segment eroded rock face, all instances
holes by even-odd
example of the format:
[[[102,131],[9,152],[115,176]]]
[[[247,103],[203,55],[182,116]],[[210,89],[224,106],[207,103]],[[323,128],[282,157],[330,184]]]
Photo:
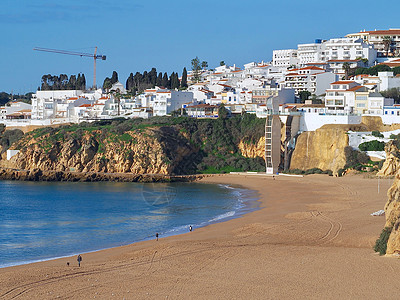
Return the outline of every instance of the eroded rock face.
[[[39,139],[26,140],[22,151],[13,157],[11,162],[14,168],[26,170],[58,171],[63,172],[67,171],[117,173],[150,174],[174,174],[182,165],[191,163],[186,161],[195,151],[194,147],[184,138],[172,129],[159,128],[155,129],[148,129],[144,132],[126,132],[123,139],[114,135],[95,132],[87,133],[82,138],[75,138],[70,136],[68,140],[51,142],[50,136],[44,136]]]
[[[385,214],[386,220],[385,227],[393,228],[388,240],[386,254],[392,254],[400,250],[400,181],[400,158],[399,150],[395,142],[391,141],[385,144],[386,160],[381,169],[376,176],[391,176],[395,175],[394,181],[392,185],[389,189],[387,193],[388,199],[385,205]]]
[[[385,212],[386,220],[385,227],[393,227],[392,231],[389,238],[387,246],[387,254],[392,254],[400,250],[400,227],[399,229],[400,221],[400,179],[399,172],[397,172],[395,179],[392,185],[387,194],[388,198],[387,202],[385,206]]]
[[[344,150],[347,145],[348,147],[348,136],[343,128],[325,128],[323,127],[315,131],[302,133],[297,140],[295,149],[292,156],[291,169],[300,169],[305,170],[313,168],[319,168],[323,170],[332,170],[335,174],[340,169],[344,167],[346,163],[346,159]]]
[[[398,148],[392,140],[385,145],[386,159],[382,167],[377,174],[377,176],[391,176],[395,175],[398,170],[400,170],[400,152]]]
[[[259,157],[264,158],[265,156],[265,137],[261,137],[258,142],[257,144],[249,143],[247,143],[243,140],[239,142],[238,148],[240,149],[241,153],[244,157],[250,158],[254,158]]]

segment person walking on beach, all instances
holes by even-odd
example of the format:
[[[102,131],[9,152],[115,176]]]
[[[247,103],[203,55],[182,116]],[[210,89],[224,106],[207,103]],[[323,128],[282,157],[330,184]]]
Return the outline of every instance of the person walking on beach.
[[[190,224],[189,229],[190,233],[192,230],[192,226]]]
[[[158,241],[159,234],[157,232],[156,235],[156,241]]]
[[[81,255],[78,255],[77,259],[78,263],[79,268],[80,266],[80,262],[81,264],[82,259]]]

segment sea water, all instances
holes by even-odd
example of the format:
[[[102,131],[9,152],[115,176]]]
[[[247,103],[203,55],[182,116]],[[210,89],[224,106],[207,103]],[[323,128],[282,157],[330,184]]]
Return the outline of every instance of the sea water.
[[[193,229],[240,216],[247,212],[257,209],[257,194],[253,191],[227,185],[219,185],[196,183],[164,183],[150,184],[128,183],[61,183],[0,181],[0,267],[16,265],[73,255],[123,245],[154,238],[157,232],[160,238],[171,235],[187,232],[190,224]]]

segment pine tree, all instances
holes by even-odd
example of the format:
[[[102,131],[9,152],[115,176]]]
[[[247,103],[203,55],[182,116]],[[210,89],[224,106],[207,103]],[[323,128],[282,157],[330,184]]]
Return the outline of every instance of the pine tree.
[[[130,73],[129,77],[127,78],[126,85],[126,89],[129,91],[131,91],[134,86],[134,80],[133,73]]]
[[[111,83],[113,84],[117,82],[118,82],[118,73],[115,71],[113,71],[111,79]]]
[[[197,56],[191,61],[192,69],[192,77],[194,82],[199,82],[200,80],[200,73],[201,67],[199,58]]]
[[[182,78],[180,86],[184,89],[188,87],[187,82],[187,72],[186,67],[184,67],[182,75]]]
[[[158,75],[156,83],[156,86],[160,86],[158,87],[162,86],[163,75],[161,71]]]
[[[111,79],[108,77],[106,77],[103,83],[103,89],[104,89],[108,91],[112,86]]]
[[[162,82],[162,86],[165,88],[169,88],[168,87],[169,82],[167,73],[165,71]]]
[[[156,85],[157,79],[157,73],[156,68],[152,68],[150,72],[148,73],[149,79],[149,83],[154,87]]]

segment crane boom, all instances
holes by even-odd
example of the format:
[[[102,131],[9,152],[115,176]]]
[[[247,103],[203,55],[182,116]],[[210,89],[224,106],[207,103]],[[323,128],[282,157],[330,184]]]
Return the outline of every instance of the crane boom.
[[[96,61],[97,59],[106,60],[106,56],[104,55],[98,55],[97,52],[97,47],[95,47],[95,49],[94,54],[88,53],[84,53],[72,51],[64,50],[53,49],[47,48],[36,47],[32,50],[39,51],[48,52],[61,54],[72,55],[83,57],[89,57],[94,58],[94,71],[93,84],[93,88],[96,88]]]

